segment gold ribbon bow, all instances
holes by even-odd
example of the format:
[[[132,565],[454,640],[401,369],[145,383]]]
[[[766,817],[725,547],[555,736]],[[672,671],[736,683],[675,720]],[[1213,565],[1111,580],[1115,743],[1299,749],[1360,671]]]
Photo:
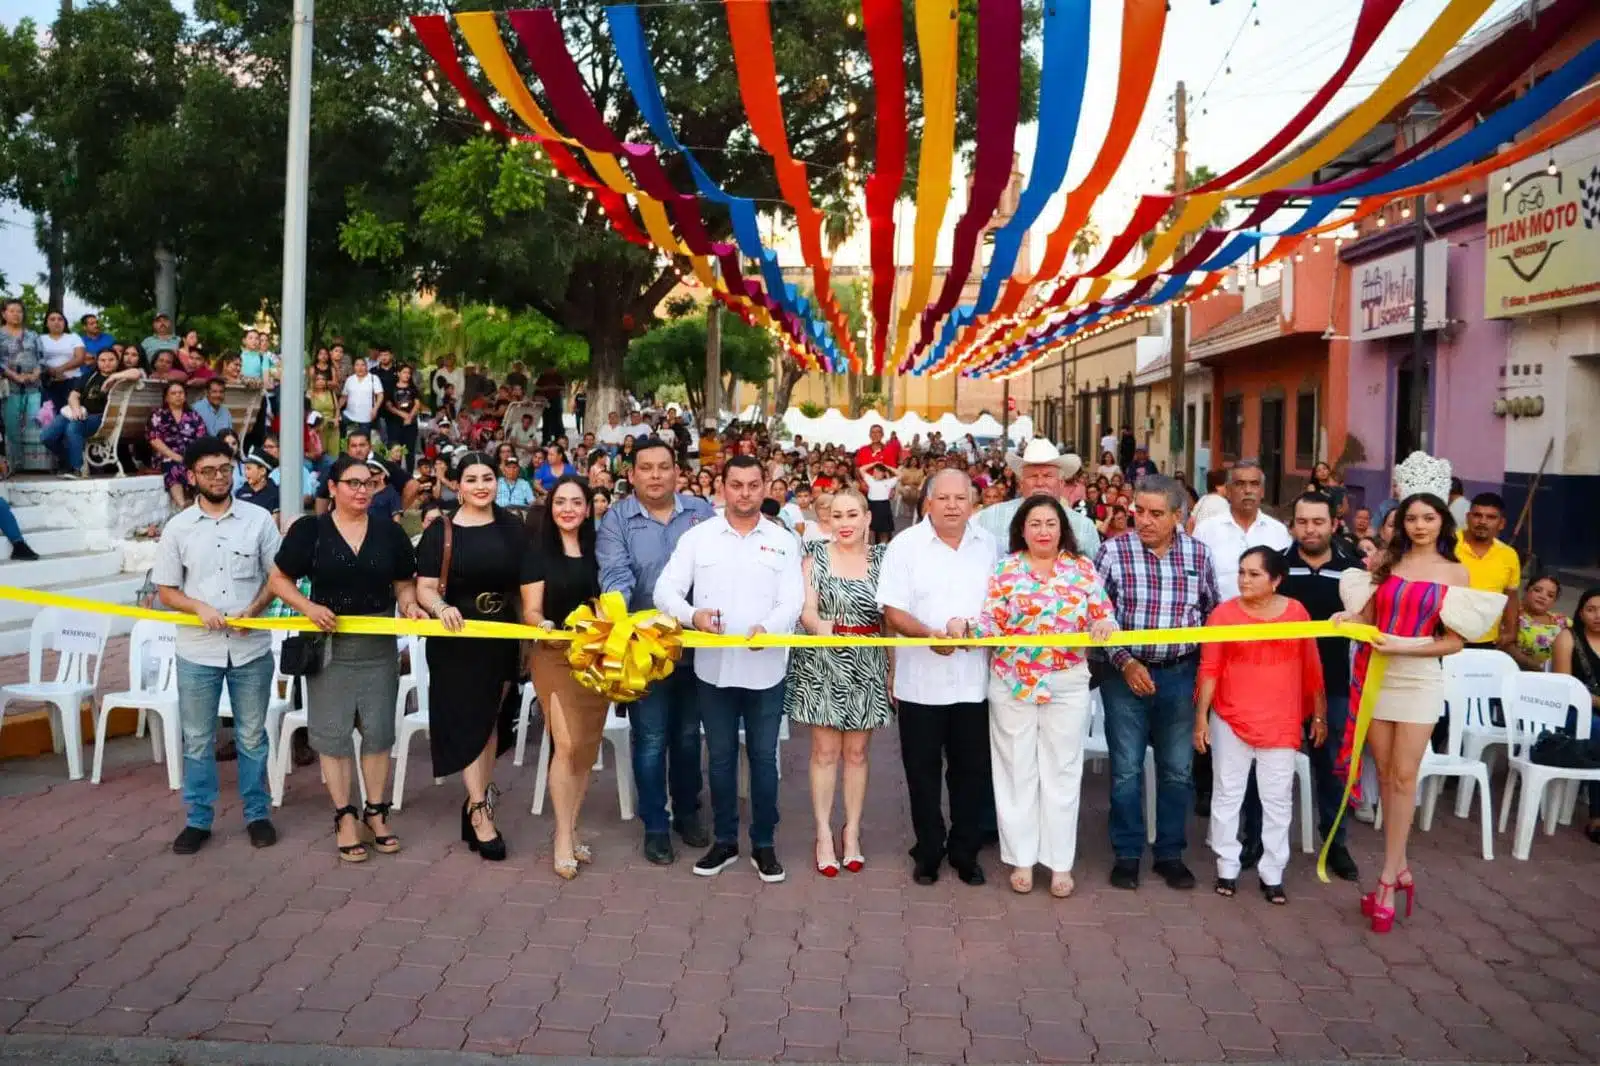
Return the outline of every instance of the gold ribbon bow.
[[[566,627],[573,632],[566,658],[578,683],[618,703],[632,702],[642,696],[651,684],[669,676],[682,656],[682,628],[676,620],[653,609],[629,613],[625,599],[619,592],[602,593],[593,608],[583,604],[566,617]]]

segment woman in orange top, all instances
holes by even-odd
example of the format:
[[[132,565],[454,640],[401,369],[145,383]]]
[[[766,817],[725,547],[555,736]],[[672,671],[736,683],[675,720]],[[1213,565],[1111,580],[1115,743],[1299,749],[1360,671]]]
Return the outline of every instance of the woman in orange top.
[[[1282,875],[1288,860],[1295,761],[1301,747],[1305,720],[1310,718],[1312,742],[1320,747],[1326,737],[1326,696],[1316,642],[1310,638],[1203,645],[1196,690],[1195,749],[1202,753],[1212,746],[1214,784],[1208,840],[1217,857],[1216,893],[1233,897],[1240,869],[1239,815],[1253,763],[1263,811],[1262,854],[1257,870],[1263,895],[1271,904],[1286,904]],[[1240,596],[1216,607],[1207,622],[1209,626],[1310,621],[1304,606],[1276,591],[1289,572],[1284,557],[1270,549],[1258,546],[1242,553],[1239,574]]]

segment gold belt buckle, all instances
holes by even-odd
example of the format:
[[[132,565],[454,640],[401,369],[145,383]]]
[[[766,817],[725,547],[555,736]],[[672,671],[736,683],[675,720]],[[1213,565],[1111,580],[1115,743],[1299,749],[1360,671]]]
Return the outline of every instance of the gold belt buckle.
[[[479,593],[475,600],[475,606],[478,613],[485,615],[497,615],[503,611],[505,603],[504,598],[500,593],[490,592]]]

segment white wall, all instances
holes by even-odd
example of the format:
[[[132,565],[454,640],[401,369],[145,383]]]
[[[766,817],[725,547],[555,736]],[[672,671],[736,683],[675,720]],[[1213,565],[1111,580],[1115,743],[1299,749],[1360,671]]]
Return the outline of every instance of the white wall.
[[[1518,317],[1511,321],[1501,394],[1507,398],[1542,396],[1545,406],[1541,416],[1506,417],[1506,472],[1536,472],[1552,439],[1554,446],[1546,472],[1553,475],[1600,475],[1600,303],[1577,308]]]

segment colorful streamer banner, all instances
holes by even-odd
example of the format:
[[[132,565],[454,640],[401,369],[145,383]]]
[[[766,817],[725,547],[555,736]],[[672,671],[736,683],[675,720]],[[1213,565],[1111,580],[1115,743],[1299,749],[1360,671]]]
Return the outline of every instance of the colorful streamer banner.
[[[896,228],[894,212],[905,177],[907,138],[903,21],[900,0],[863,0],[863,19],[867,47],[873,72],[876,140],[874,168],[865,185],[865,200],[870,242],[873,373],[882,373],[886,365],[887,336],[892,316],[896,273]]]
[[[977,143],[966,208],[954,231],[950,265],[944,277],[938,300],[922,312],[920,340],[908,356],[913,362],[933,339],[935,324],[954,308],[971,273],[981,232],[987,227],[1010,180],[1018,120],[1022,50],[1022,0],[990,0],[978,8],[977,105]]]
[[[938,236],[950,198],[954,151],[957,56],[959,19],[952,16],[949,0],[916,0],[915,9],[917,37],[921,63],[924,122],[918,169],[914,253],[910,285],[896,323],[892,362],[902,374],[909,368],[902,364],[916,310],[926,304],[931,287]]]
[[[812,203],[806,166],[791,155],[779,93],[767,0],[725,0],[724,9],[729,26],[741,96],[756,139],[773,159],[780,191],[794,212],[804,260],[811,269],[817,301],[832,324],[836,340],[848,360],[851,371],[863,369],[849,325],[834,296],[831,283],[831,266],[821,250],[822,217]]]
[[[617,56],[630,92],[651,132],[664,147],[678,154],[688,167],[693,181],[703,198],[727,208],[740,253],[757,263],[768,292],[783,308],[796,315],[805,326],[806,336],[820,353],[824,370],[835,371],[841,360],[831,334],[812,314],[810,302],[783,278],[776,255],[765,247],[761,239],[756,208],[753,200],[728,194],[703,168],[695,155],[677,140],[650,56],[637,9],[631,5],[607,6],[604,11]]]

